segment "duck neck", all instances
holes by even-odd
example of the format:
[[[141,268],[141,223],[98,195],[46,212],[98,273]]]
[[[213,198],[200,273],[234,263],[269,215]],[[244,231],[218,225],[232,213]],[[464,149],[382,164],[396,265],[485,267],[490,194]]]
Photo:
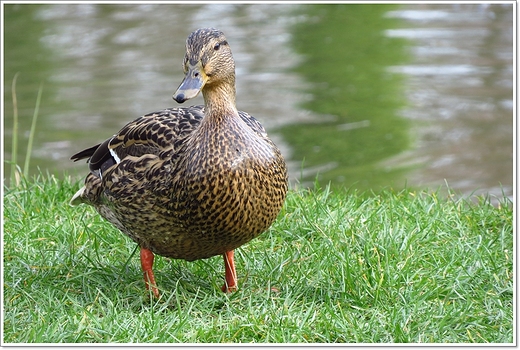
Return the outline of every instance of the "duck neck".
[[[205,103],[206,113],[206,117],[210,117],[212,119],[226,117],[238,116],[238,112],[236,105],[235,97],[236,95],[234,82],[231,83],[210,85],[206,85],[202,91]]]

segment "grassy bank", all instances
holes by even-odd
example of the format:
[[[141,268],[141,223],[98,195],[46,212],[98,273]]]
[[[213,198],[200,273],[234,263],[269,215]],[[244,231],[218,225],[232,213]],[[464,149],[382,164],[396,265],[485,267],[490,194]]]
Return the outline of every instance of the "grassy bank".
[[[513,253],[512,204],[504,199],[497,207],[482,199],[478,204],[439,196],[438,192],[383,191],[377,194],[348,191],[331,192],[328,188],[290,192],[283,212],[270,230],[237,251],[236,259],[240,290],[232,295],[221,294],[219,287],[223,281],[223,265],[220,257],[190,263],[157,257],[155,269],[162,296],[157,302],[145,295],[136,246],[87,206],[71,208],[66,204],[79,185],[45,176],[39,179],[23,182],[18,188],[4,190],[4,343],[89,342],[213,342],[434,342],[513,342]]]

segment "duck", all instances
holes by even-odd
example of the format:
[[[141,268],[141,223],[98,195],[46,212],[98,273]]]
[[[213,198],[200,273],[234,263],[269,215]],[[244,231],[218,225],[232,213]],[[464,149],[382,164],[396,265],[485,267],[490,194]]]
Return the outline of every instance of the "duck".
[[[183,64],[184,78],[172,98],[180,105],[202,93],[205,104],[186,107],[173,107],[146,114],[130,122],[103,142],[74,154],[70,159],[74,161],[87,159],[89,170],[82,188],[69,200],[72,206],[83,204],[93,206],[100,215],[136,243],[140,250],[140,260],[146,289],[156,297],[160,296],[153,271],[154,255],[190,261],[220,256],[224,259],[224,284],[220,290],[227,293],[237,291],[238,287],[234,251],[266,231],[275,221],[282,209],[288,189],[288,177],[286,163],[280,150],[269,137],[261,123],[254,117],[236,108],[235,64],[229,43],[222,31],[214,28],[202,28],[194,31],[187,38]]]

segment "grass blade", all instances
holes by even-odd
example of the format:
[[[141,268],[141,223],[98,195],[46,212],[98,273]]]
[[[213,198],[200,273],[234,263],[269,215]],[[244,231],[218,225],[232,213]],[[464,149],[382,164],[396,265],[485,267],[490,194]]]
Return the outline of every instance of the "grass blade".
[[[12,83],[12,90],[13,112],[13,129],[12,144],[11,165],[11,169],[10,184],[16,183],[17,187],[19,183],[19,177],[17,173],[17,145],[18,141],[17,137],[18,133],[18,111],[17,106],[16,87],[16,83],[19,72],[17,72],[14,77]]]
[[[40,85],[37,98],[31,126],[28,143],[23,172],[24,177],[28,178],[30,160],[31,158],[32,147],[34,138],[40,103],[43,89],[43,81]]]

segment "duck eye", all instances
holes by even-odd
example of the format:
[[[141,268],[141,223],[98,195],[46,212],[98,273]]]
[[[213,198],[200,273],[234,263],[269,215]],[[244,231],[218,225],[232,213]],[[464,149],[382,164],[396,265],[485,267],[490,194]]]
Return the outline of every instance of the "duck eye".
[[[226,45],[227,43],[227,41],[225,40],[221,42],[220,42],[216,44],[215,43],[214,50],[219,50],[221,46]]]

